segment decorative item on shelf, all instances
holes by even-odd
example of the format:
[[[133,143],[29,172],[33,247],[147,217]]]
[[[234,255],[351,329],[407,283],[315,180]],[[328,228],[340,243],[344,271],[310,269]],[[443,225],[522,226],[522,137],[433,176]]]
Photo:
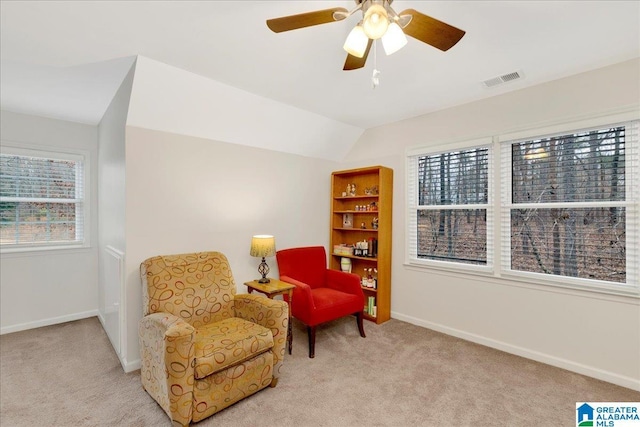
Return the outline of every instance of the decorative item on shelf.
[[[356,185],[355,183],[351,183],[349,187],[349,195],[352,196],[356,196]]]
[[[333,252],[336,255],[345,255],[352,256],[354,251],[354,250],[353,246],[345,244],[342,244],[338,245],[334,245]]]
[[[352,269],[352,265],[351,260],[352,259],[344,257],[342,258],[341,259],[341,271],[351,273]]]
[[[371,202],[369,206],[371,211],[377,211],[378,209],[377,202],[373,201],[375,202]]]
[[[362,282],[362,286],[366,288],[376,289],[377,287],[377,269],[367,268],[364,269],[364,274],[361,281]],[[373,272],[375,269],[375,277]]]
[[[369,187],[365,188],[364,193],[366,195],[377,195],[379,194],[377,185],[372,187]]]
[[[276,249],[275,246],[275,238],[271,235],[253,235],[250,250],[250,255],[254,257],[263,258],[258,268],[259,273],[261,274],[262,278],[257,281],[260,283],[268,283],[271,281],[266,276],[270,270],[265,260],[265,257],[275,256]]]
[[[368,256],[372,257],[376,257],[377,255],[377,249],[378,243],[377,239],[373,238],[369,238],[367,242],[368,246],[367,247],[368,251]]]
[[[345,228],[353,228],[353,214],[349,213],[344,213],[343,216],[342,227]]]
[[[353,255],[360,257],[373,257],[373,246],[372,240],[376,242],[376,248],[377,246],[377,242],[376,239],[372,239],[366,240],[366,239],[361,242],[356,242],[355,246],[353,249]],[[371,246],[371,251],[370,249]]]
[[[374,217],[372,221],[372,228],[374,229],[378,229],[378,224],[379,220],[378,217]]]
[[[362,222],[360,228],[362,229],[366,229],[366,227],[365,222]]]

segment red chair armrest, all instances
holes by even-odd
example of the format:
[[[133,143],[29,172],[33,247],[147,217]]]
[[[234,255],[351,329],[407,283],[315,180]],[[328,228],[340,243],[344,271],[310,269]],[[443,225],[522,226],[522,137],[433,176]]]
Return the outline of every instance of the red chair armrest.
[[[327,269],[326,278],[326,286],[347,293],[359,295],[363,295],[360,278],[358,275],[351,273],[344,272],[336,270]]]
[[[295,287],[293,290],[293,301],[296,301],[291,307],[295,307],[295,311],[301,310],[306,312],[315,308],[311,292],[310,286],[305,283],[292,278],[287,276],[280,276],[280,280],[294,285]]]

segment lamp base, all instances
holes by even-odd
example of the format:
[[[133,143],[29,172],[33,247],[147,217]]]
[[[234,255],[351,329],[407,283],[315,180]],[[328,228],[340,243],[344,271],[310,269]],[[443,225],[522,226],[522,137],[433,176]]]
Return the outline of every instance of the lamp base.
[[[264,257],[262,257],[262,261],[258,268],[259,273],[261,274],[262,278],[258,280],[258,283],[269,283],[270,281],[271,280],[266,277],[270,270],[266,262]]]

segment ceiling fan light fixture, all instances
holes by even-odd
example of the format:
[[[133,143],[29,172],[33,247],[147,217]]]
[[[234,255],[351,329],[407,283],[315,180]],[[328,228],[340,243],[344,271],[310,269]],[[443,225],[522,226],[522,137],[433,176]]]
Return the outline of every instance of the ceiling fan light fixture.
[[[349,54],[359,58],[363,57],[367,47],[369,39],[366,35],[362,25],[358,24],[357,26],[352,29],[347,38],[342,48]]]
[[[381,4],[373,4],[366,10],[363,21],[363,28],[365,33],[370,39],[375,40],[383,36],[387,30],[389,23],[387,10]]]
[[[393,21],[389,26],[386,32],[382,37],[382,44],[386,54],[390,55],[396,52],[402,48],[407,44],[407,39],[404,33],[398,24]]]
[[[348,53],[343,67],[344,71],[360,69],[364,66],[372,46],[374,55],[376,51],[374,42],[382,37],[385,51],[389,55],[402,48],[406,42],[406,35],[444,52],[456,45],[465,34],[465,31],[412,9],[406,9],[399,14],[390,6],[394,0],[355,0],[356,7],[349,11],[343,7],[336,7],[266,20],[268,28],[277,33],[330,23],[343,20],[358,12],[362,12],[362,19],[358,24],[349,34],[344,43],[343,47]],[[390,33],[385,37],[386,32]]]

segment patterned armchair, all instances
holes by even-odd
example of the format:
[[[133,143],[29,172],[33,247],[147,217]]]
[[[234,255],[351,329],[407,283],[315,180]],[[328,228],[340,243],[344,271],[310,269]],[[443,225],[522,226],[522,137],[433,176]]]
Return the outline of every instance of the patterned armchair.
[[[140,268],[143,290],[143,316],[138,327],[142,362],[141,377],[143,387],[158,403],[170,417],[174,425],[184,426],[203,419],[268,386],[275,387],[284,358],[288,320],[288,310],[286,302],[248,294],[236,294],[236,287],[227,258],[220,252],[203,252],[199,253],[152,257],[143,262]]]

